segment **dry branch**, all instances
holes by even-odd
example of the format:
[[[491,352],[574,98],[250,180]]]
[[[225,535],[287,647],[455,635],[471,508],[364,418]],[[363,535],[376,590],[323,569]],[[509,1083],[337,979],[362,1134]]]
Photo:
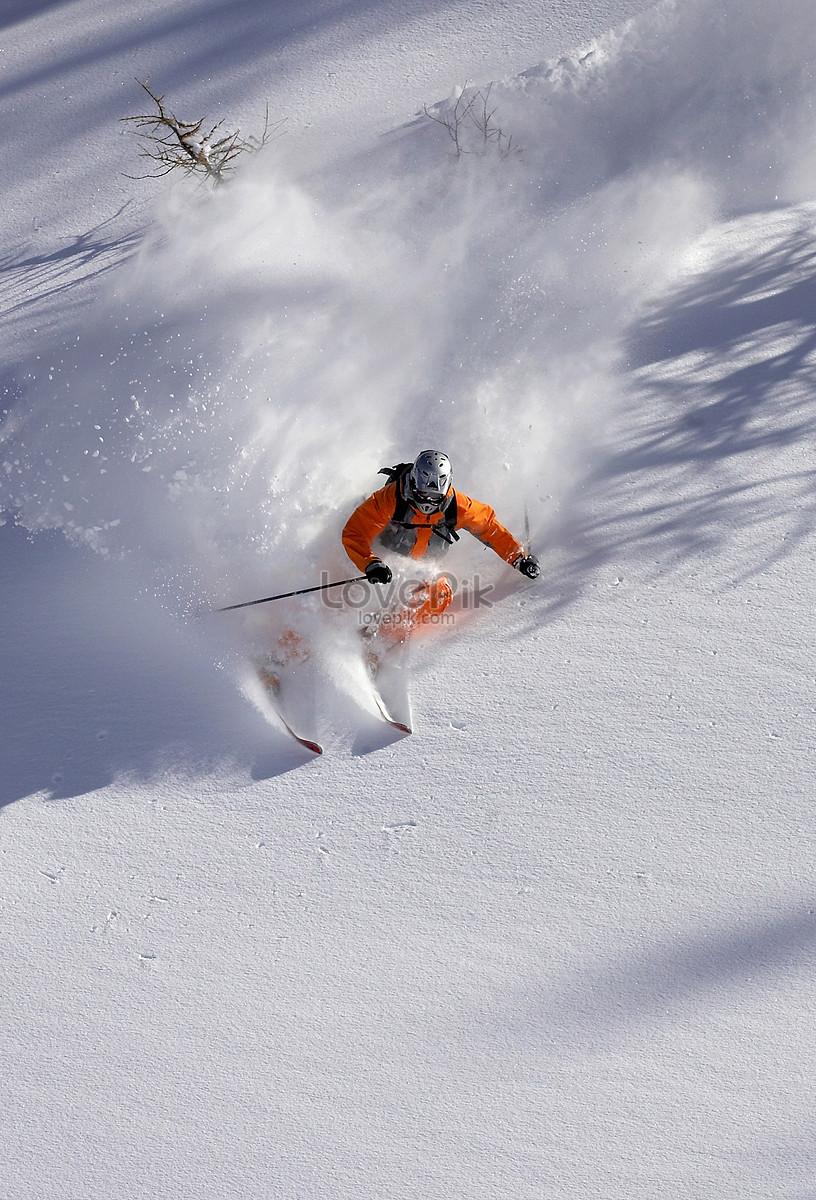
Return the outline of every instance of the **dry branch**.
[[[432,111],[425,105],[423,112],[427,118],[443,127],[453,143],[456,158],[464,154],[476,153],[492,144],[503,158],[521,151],[513,145],[512,135],[507,135],[495,119],[496,107],[490,107],[490,98],[493,85],[491,82],[485,89],[470,89],[466,83],[457,96],[455,103],[448,102],[447,106],[438,105],[439,113]],[[468,142],[472,143],[474,132],[482,138],[477,143],[478,149],[469,147]]]
[[[136,80],[156,105],[156,111],[123,118],[124,123],[130,123],[142,147],[140,156],[156,164],[154,169],[134,178],[161,177],[176,169],[204,176],[216,185],[223,182],[225,174],[233,168],[235,159],[242,153],[259,151],[284,124],[283,119],[270,127],[268,105],[266,109],[264,126],[260,138],[254,135],[244,138],[240,131],[223,132],[223,122],[217,123],[205,131],[204,118],[194,122],[181,121],[166,107],[164,96],[157,96],[145,81]]]

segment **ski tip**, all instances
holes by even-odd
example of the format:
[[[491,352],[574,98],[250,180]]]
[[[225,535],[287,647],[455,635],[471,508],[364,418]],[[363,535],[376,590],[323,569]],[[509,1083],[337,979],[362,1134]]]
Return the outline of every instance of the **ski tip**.
[[[413,732],[411,726],[395,717],[389,710],[385,702],[378,692],[375,691],[374,698],[377,708],[382,719],[394,728],[404,733],[409,734]]]
[[[315,755],[323,755],[323,749],[322,745],[314,740],[301,735],[291,726],[282,713],[278,712],[277,715],[282,725],[289,735],[300,745]]]
[[[323,747],[318,743],[309,739],[293,734],[298,743],[316,755],[323,755]]]

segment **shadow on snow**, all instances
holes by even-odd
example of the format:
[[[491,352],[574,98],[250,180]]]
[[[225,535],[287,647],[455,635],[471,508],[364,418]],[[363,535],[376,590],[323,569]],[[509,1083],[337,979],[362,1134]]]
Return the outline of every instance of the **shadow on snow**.
[[[41,253],[9,252],[0,257],[0,310],[3,324],[11,326],[22,322],[29,331],[33,322],[46,324],[63,310],[69,291],[72,305],[77,302],[76,288],[95,282],[134,253],[142,236],[142,231],[113,232],[113,227],[129,205],[125,204],[117,213],[84,233],[67,240],[58,248]]]
[[[816,433],[816,238],[809,215],[760,214],[739,227],[749,246],[680,284],[674,292],[651,305],[628,335],[624,374],[630,400],[614,420],[607,446],[567,500],[556,544],[562,559],[549,578],[544,601],[551,610],[566,604],[582,590],[589,575],[607,562],[620,566],[635,559],[647,560],[657,576],[695,559],[721,557],[723,575],[743,577],[761,570],[811,535],[816,514],[816,469],[813,455]],[[739,540],[739,567],[733,568],[730,556]]]
[[[82,795],[119,779],[140,782],[172,770],[174,776],[232,770],[237,778],[269,779],[305,763],[304,754],[242,699],[230,677],[217,670],[207,652],[166,613],[138,597],[125,569],[70,546],[60,534],[41,534],[30,540],[21,529],[8,525],[0,529],[3,569],[0,586],[4,631],[0,652],[0,719],[3,734],[0,756],[0,806],[41,791],[54,799]]]
[[[707,931],[608,965],[578,970],[570,981],[542,988],[522,1005],[526,1015],[521,1031],[525,1036],[540,1027],[549,1037],[556,1033],[572,1044],[576,1037],[590,1039],[642,1027],[643,1021],[671,1019],[677,1007],[749,985],[755,988],[760,980],[789,975],[793,965],[810,970],[816,958],[816,912],[809,906],[784,914],[758,918],[720,934]]]

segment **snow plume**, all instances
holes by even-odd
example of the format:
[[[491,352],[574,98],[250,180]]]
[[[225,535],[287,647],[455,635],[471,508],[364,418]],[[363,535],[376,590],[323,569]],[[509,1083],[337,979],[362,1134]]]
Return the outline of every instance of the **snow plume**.
[[[678,3],[671,0],[569,58],[531,70],[508,86],[508,99],[520,92],[522,102],[514,106],[512,124],[518,141],[529,143],[547,169],[545,186],[556,197],[572,199],[626,174],[662,174],[671,169],[692,170],[716,190],[719,202],[731,211],[808,198],[814,182],[801,173],[802,150],[812,148],[813,61],[816,39],[811,7],[803,0],[785,0],[771,9],[759,0],[727,0],[722,5],[703,0]],[[544,94],[548,99],[542,106],[528,101]]]
[[[235,183],[206,198],[173,191],[138,259],[118,272],[115,288],[87,314],[75,342],[21,368],[15,385],[21,393],[2,427],[5,506],[30,528],[55,527],[105,553],[130,553],[151,564],[153,583],[183,607],[195,598],[237,600],[274,586],[310,582],[320,569],[348,570],[338,537],[346,512],[377,483],[377,469],[435,444],[453,456],[457,486],[493,503],[502,518],[519,532],[525,506],[540,545],[556,522],[555,511],[590,473],[595,439],[619,401],[622,338],[644,300],[668,284],[680,256],[719,214],[797,199],[813,181],[813,161],[797,154],[813,93],[814,31],[809,1],[715,3],[666,4],[569,60],[543,66],[492,91],[498,118],[522,153],[453,155],[444,131],[422,116],[383,145],[299,177],[296,164],[281,171],[273,150],[246,167]]]

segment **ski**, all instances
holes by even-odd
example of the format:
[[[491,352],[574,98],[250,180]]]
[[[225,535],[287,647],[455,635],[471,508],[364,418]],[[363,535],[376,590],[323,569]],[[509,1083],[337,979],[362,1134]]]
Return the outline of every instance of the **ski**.
[[[383,699],[375,687],[373,690],[374,699],[380,714],[384,721],[396,729],[406,734],[412,734],[413,730],[409,724],[394,717],[389,711]]]
[[[315,673],[302,669],[305,662],[282,662],[275,654],[261,654],[252,659],[252,677],[246,684],[247,695],[272,723],[280,724],[289,736],[313,755],[323,755],[324,748],[320,741],[306,733],[315,723]],[[413,733],[410,699],[408,693],[407,648],[404,643],[391,644],[372,639],[365,647],[364,661],[370,696],[378,717],[401,734],[409,735]]]
[[[315,755],[323,755],[323,749],[319,743],[303,736],[297,733],[288,723],[279,710],[276,709],[276,713],[280,721],[284,728],[298,744],[307,749]]]
[[[281,708],[280,699],[282,687],[280,675],[275,672],[271,664],[256,664],[256,673],[263,687],[270,706],[284,728],[296,742],[316,755],[323,755],[323,748],[320,743],[299,733],[288,720]]]
[[[383,720],[394,728],[406,734],[412,734],[411,709],[407,686],[407,643],[402,642],[389,646],[378,645],[376,637],[368,640],[364,655],[373,698],[379,713]]]

